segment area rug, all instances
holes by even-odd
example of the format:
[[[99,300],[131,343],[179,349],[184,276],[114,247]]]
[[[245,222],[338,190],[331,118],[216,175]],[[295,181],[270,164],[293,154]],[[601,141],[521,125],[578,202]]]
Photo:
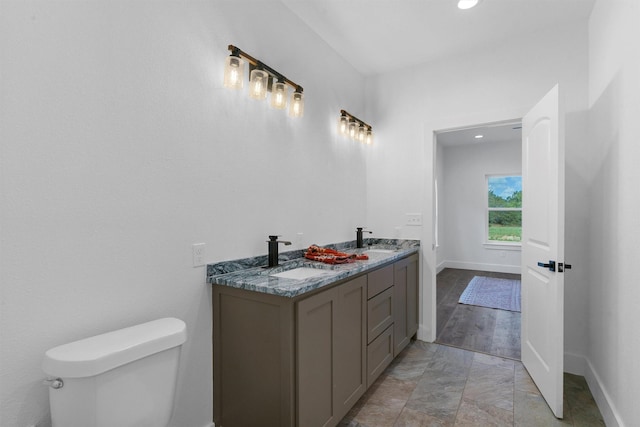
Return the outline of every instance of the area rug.
[[[479,276],[474,276],[462,294],[459,299],[459,303],[518,312],[521,312],[521,284],[520,280],[516,280]]]

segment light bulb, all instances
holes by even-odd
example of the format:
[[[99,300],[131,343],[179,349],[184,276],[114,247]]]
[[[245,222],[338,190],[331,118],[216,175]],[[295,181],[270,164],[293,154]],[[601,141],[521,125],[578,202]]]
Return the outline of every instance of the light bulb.
[[[458,3],[458,8],[464,10],[472,8],[476,6],[479,2],[479,0],[459,0]]]
[[[364,143],[366,138],[366,130],[365,126],[361,124],[358,130],[358,141],[362,143]]]
[[[356,139],[357,135],[357,125],[355,121],[350,121],[348,127],[348,134],[351,139]]]
[[[367,145],[371,145],[373,142],[373,133],[371,129],[368,129],[367,132],[365,141]]]
[[[302,92],[295,91],[292,96],[289,108],[289,115],[292,117],[302,117],[304,112],[304,101]]]
[[[237,56],[228,56],[225,61],[224,82],[224,87],[234,89],[242,89],[244,80],[244,60]]]
[[[249,94],[251,98],[256,99],[265,99],[267,95],[268,78],[268,74],[264,71],[259,69],[255,69],[251,71],[250,77],[250,81]]]
[[[285,83],[280,81],[273,84],[272,88],[271,97],[271,106],[276,109],[282,109],[286,108],[287,102],[287,87]]]
[[[339,134],[347,136],[348,132],[348,120],[347,116],[343,115],[340,116],[338,123],[338,130]]]

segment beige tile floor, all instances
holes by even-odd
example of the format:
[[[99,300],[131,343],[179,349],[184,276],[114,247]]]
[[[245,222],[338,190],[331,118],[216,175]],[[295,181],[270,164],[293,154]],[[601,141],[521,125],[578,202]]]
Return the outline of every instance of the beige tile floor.
[[[555,418],[521,363],[515,360],[497,357],[443,345],[413,341],[394,361],[341,422],[339,426],[360,427],[495,426],[605,426],[601,415],[583,377],[568,374],[564,375],[564,420],[559,420]]]

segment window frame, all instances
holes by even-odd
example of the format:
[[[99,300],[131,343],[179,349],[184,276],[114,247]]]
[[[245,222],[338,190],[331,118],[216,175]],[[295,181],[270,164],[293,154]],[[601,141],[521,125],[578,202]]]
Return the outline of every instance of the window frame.
[[[522,212],[522,207],[518,208],[489,208],[489,179],[495,177],[506,177],[517,176],[522,178],[522,172],[515,172],[513,173],[505,173],[485,174],[484,197],[484,202],[485,206],[484,213],[484,226],[485,230],[484,235],[484,247],[488,249],[505,250],[521,250],[521,241],[515,242],[493,240],[489,240],[489,212],[494,211],[517,211]]]

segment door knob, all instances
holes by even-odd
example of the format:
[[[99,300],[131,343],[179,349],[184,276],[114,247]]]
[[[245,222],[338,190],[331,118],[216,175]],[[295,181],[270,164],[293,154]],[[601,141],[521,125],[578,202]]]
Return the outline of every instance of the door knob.
[[[572,268],[572,266],[573,265],[569,264],[558,263],[558,272],[564,272],[564,270],[567,270]]]
[[[555,272],[556,270],[556,262],[552,260],[549,260],[549,263],[538,262],[537,265],[540,267],[544,267],[549,269],[549,271]]]

